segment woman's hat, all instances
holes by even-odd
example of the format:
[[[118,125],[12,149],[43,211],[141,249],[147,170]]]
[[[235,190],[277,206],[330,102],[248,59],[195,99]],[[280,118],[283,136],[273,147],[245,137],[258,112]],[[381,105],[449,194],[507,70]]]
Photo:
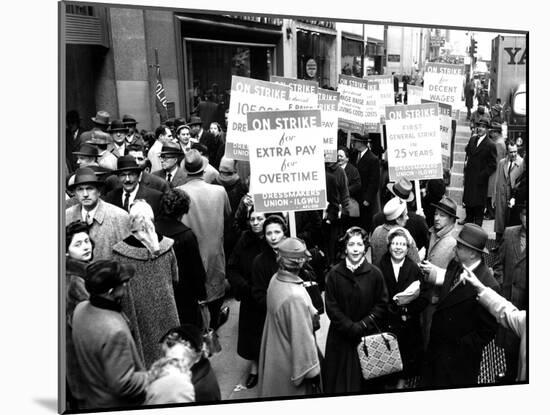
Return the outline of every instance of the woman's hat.
[[[289,237],[281,241],[277,246],[278,253],[281,257],[293,259],[311,258],[311,255],[307,249],[306,245],[304,241],[298,238],[293,237]]]
[[[98,186],[98,187],[103,185],[103,182],[100,181],[95,173],[91,168],[87,167],[81,167],[76,170],[74,177],[74,182],[70,183],[67,187],[71,191],[79,185],[86,184],[92,184]]]
[[[138,171],[138,172],[142,170],[142,167],[139,165],[134,157],[130,155],[126,155],[118,158],[117,163],[117,169],[113,172],[116,174],[126,171]]]
[[[385,204],[383,209],[383,213],[387,221],[394,220],[401,216],[401,215],[405,210],[407,206],[405,201],[398,197],[394,197]]]
[[[98,111],[95,117],[91,117],[91,119],[94,123],[102,125],[110,125],[109,121],[110,115],[108,112],[104,111]]]
[[[393,183],[391,182],[387,184],[387,189],[394,195],[406,201],[407,202],[411,202],[414,198],[413,187],[411,182],[407,179],[403,177],[400,177],[397,182]]]
[[[460,232],[455,238],[457,242],[479,252],[486,253],[488,254],[489,252],[486,247],[486,243],[488,238],[488,234],[483,228],[476,224],[470,223],[466,223]]]
[[[121,264],[117,261],[113,260],[98,260],[93,262],[86,267],[85,278],[85,287],[90,294],[103,294],[129,280],[135,275],[135,267],[130,264]]]
[[[80,146],[79,151],[76,152],[72,152],[73,155],[77,155],[89,157],[98,157],[99,153],[97,147],[94,146],[89,144],[84,143]]]
[[[133,115],[127,114],[126,113],[123,117],[122,121],[125,125],[129,127],[134,126],[138,123]]]
[[[185,128],[190,129],[189,125],[188,125],[184,123],[185,124],[181,124],[176,127],[176,135],[178,134],[181,129]]]
[[[122,131],[127,132],[130,130],[129,129],[128,125],[127,125],[120,120],[113,120],[110,126],[109,131],[111,132]]]
[[[191,149],[186,153],[184,161],[184,170],[190,175],[195,175],[203,172],[206,167],[207,161],[197,150]]]
[[[202,121],[200,117],[196,116],[191,116],[190,120],[188,124],[190,126],[199,124],[202,125]]]
[[[446,196],[444,196],[439,202],[435,203],[431,203],[430,205],[452,217],[458,219],[457,212],[457,205],[453,200]]]

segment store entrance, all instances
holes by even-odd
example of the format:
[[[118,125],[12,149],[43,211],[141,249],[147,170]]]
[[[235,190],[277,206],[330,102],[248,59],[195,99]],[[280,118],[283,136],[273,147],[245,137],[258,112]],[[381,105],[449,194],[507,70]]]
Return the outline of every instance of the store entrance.
[[[231,80],[233,75],[268,81],[274,70],[274,51],[275,45],[265,44],[257,44],[237,42],[222,42],[213,40],[197,39],[184,39],[185,62],[186,68],[187,105],[189,115],[202,99],[203,101],[207,91],[212,91],[216,102],[220,107],[221,115],[229,106],[229,97],[231,86]]]

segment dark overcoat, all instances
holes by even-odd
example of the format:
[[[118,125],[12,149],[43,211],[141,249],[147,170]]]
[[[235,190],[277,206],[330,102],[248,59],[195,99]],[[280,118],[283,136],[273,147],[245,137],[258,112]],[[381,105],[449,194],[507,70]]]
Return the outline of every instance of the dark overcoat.
[[[324,389],[326,393],[364,392],[368,390],[362,376],[357,350],[357,346],[362,336],[378,332],[369,316],[373,315],[379,325],[383,322],[386,315],[388,303],[388,295],[383,276],[380,270],[366,261],[354,272],[349,271],[344,260],[333,267],[327,274],[325,299],[327,312],[330,322],[326,344],[325,358],[322,372]]]
[[[240,301],[237,353],[245,359],[258,361],[263,327],[265,316],[265,310],[258,306],[252,296],[252,266],[254,259],[267,245],[264,239],[260,239],[251,230],[246,230],[239,239],[229,259],[227,266],[226,273],[236,299]]]
[[[451,291],[451,283],[454,276],[463,272],[462,264],[452,259],[447,268],[441,292],[440,300],[433,315],[429,342],[422,377],[422,384],[427,387],[442,388],[456,386],[471,386],[476,385],[479,372],[483,349],[494,337],[498,324],[496,320],[477,300],[477,293],[471,284],[460,284]],[[493,277],[489,268],[483,262],[472,270],[481,283],[493,289],[498,290],[498,283]]]
[[[422,272],[416,263],[413,262],[410,258],[406,257],[399,271],[399,274],[396,280],[389,251],[382,256],[379,266],[384,278],[388,292],[389,303],[388,310],[388,314],[385,320],[385,325],[389,331],[397,335],[399,347],[404,367],[403,369],[405,376],[411,376],[417,373],[420,367],[422,356],[422,338],[420,324],[420,312],[427,306],[429,299],[428,287],[421,282],[421,291],[418,298],[405,306],[399,306],[393,301],[393,297],[406,289],[415,281],[423,281]]]
[[[380,163],[378,157],[369,149],[356,164],[361,180],[361,189],[358,200],[360,207],[361,221],[366,230],[370,232],[372,229],[372,218],[376,213],[380,211],[380,200],[379,196],[380,176]],[[363,201],[369,201],[369,206],[367,207],[363,206]]]
[[[174,294],[180,320],[180,324],[191,324],[201,327],[202,321],[198,304],[198,300],[205,300],[206,296],[205,282],[206,276],[199,249],[197,240],[191,229],[179,221],[175,219],[164,217],[159,217],[155,223],[156,231],[160,234],[174,240],[173,248],[175,253],[178,266],[179,281],[174,286]]]
[[[463,202],[468,207],[485,206],[487,196],[489,176],[496,170],[497,160],[497,153],[495,144],[487,135],[477,147],[478,135],[473,135],[470,139],[466,147],[466,158],[464,170],[464,185]]]
[[[151,207],[156,217],[160,213],[160,200],[162,196],[161,192],[147,187],[142,185],[139,185],[136,195],[135,200],[140,199],[144,199]],[[113,190],[106,194],[103,198],[105,201],[122,209],[123,209],[123,187]]]

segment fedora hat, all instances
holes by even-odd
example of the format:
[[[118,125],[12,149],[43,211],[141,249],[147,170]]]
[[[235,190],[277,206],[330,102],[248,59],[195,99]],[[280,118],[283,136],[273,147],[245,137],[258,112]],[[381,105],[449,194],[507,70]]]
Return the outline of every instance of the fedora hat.
[[[394,195],[406,201],[407,202],[411,202],[414,198],[413,187],[411,182],[407,179],[403,177],[400,177],[397,182],[393,183],[391,182],[387,184],[387,189]]]
[[[133,115],[128,114],[124,114],[122,120],[123,124],[124,124],[129,127],[131,126],[135,126],[138,123]]]
[[[365,135],[362,135],[358,133],[352,133],[351,138],[352,141],[369,142],[373,141],[372,140],[367,132]]]
[[[186,124],[181,124],[176,127],[176,135],[178,134],[180,130],[185,128],[190,129],[190,126]]]
[[[122,131],[129,131],[129,127],[124,123],[120,120],[113,120],[110,125],[109,131],[111,132]]]
[[[74,180],[69,183],[67,187],[69,190],[73,190],[75,188],[79,185],[86,184],[92,184],[97,186],[101,186],[104,184],[98,178],[95,172],[89,167],[82,167],[77,169],[74,176]]]
[[[102,131],[96,130],[90,130],[82,133],[81,140],[85,143],[95,145],[105,145],[109,144],[112,140],[111,136],[107,133]]]
[[[74,152],[72,152],[73,155],[91,157],[98,157],[99,153],[97,147],[93,146],[94,145],[83,143],[80,147],[78,151]]]
[[[396,220],[406,209],[406,202],[402,199],[398,197],[394,197],[385,204],[383,209],[383,213],[387,221]]]
[[[478,126],[486,126],[484,127],[489,128],[490,124],[488,120],[484,118],[482,118],[476,122],[475,125]]]
[[[184,153],[178,145],[170,142],[166,142],[168,143],[163,144],[160,154],[161,155],[171,155],[182,156],[185,154]]]
[[[184,171],[191,175],[195,175],[203,172],[207,164],[207,160],[195,149],[191,149],[186,153],[184,161]]]
[[[110,115],[108,112],[104,111],[98,111],[95,117],[91,117],[91,119],[94,123],[102,125],[109,125],[110,123],[109,121]]]
[[[458,219],[457,212],[457,205],[453,200],[446,196],[444,196],[439,202],[435,203],[431,203],[430,205],[452,217]]]
[[[135,275],[135,267],[130,264],[122,264],[117,261],[101,259],[93,262],[86,267],[85,274],[85,287],[90,294],[103,294],[129,280]]]
[[[191,116],[191,118],[189,122],[188,123],[189,126],[195,125],[199,124],[202,125],[202,121],[200,117],[196,116]]]
[[[180,126],[185,125],[187,124],[185,119],[183,118],[178,118],[174,120],[174,128],[178,129]]]
[[[486,253],[488,254],[489,252],[486,247],[486,243],[488,238],[488,234],[483,228],[476,224],[470,223],[466,223],[460,232],[455,238],[457,242],[479,252]]]
[[[117,163],[117,169],[113,172],[116,174],[127,171],[141,171],[142,167],[139,165],[134,157],[130,155],[126,155],[118,158]]]

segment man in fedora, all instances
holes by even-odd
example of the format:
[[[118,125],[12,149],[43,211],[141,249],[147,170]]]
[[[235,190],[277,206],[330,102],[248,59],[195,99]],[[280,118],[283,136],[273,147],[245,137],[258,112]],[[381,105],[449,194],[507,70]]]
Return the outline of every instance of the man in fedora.
[[[110,408],[141,405],[145,399],[149,376],[139,354],[126,319],[122,312],[120,302],[126,294],[126,283],[133,277],[135,270],[132,265],[124,265],[112,260],[98,260],[86,267],[85,286],[90,295],[90,299],[79,303],[75,308],[72,320],[72,335],[77,359],[82,373],[82,386],[84,401],[81,409],[89,409]]]
[[[104,191],[107,192],[117,187],[118,187],[118,179],[113,174],[112,170],[99,165],[98,160],[99,156],[99,152],[96,146],[84,143],[80,146],[79,150],[71,153],[77,157],[76,164],[79,167],[88,167],[92,169],[100,180],[104,182]],[[71,176],[74,182],[74,175]]]
[[[202,260],[205,266],[206,276],[206,300],[211,316],[211,323],[217,323],[225,293],[225,255],[223,243],[224,239],[224,223],[231,214],[231,208],[227,193],[223,186],[207,183],[203,180],[204,171],[209,162],[196,150],[192,149],[187,152],[184,159],[184,169],[188,177],[187,183],[176,188],[186,192],[189,196],[191,201],[188,213],[183,216],[182,222],[193,230],[197,239]]]
[[[219,171],[209,163],[208,154],[208,148],[204,145],[200,143],[194,143],[191,145],[191,149],[197,150],[203,158],[206,164],[203,175],[203,178],[206,183],[215,183],[218,179],[219,175]],[[239,175],[241,178],[240,174]]]
[[[148,162],[148,160],[145,156],[144,146],[137,144],[130,144],[126,146],[126,150],[125,154],[133,157],[141,168],[142,172],[140,183],[141,184],[149,188],[157,190],[164,193],[170,189],[170,185],[162,178],[154,175],[146,171],[145,168]],[[120,187],[120,184],[116,187]],[[117,180],[118,183],[118,177]]]
[[[186,153],[189,149],[190,150],[193,143],[191,140],[190,128],[187,124],[183,124],[176,127],[176,137],[182,150]]]
[[[466,211],[466,218],[459,224],[472,223],[482,226],[487,195],[489,178],[496,169],[497,161],[497,153],[495,144],[487,135],[489,124],[488,120],[482,119],[476,123],[476,134],[472,135],[466,147],[466,156],[464,170],[464,184],[463,201]]]
[[[456,238],[455,258],[451,260],[446,269],[439,268],[428,262],[423,262],[421,268],[428,274],[427,281],[441,286],[440,297],[432,317],[430,335],[422,377],[422,386],[440,388],[456,386],[475,386],[477,381],[483,348],[494,338],[498,324],[494,317],[477,302],[477,292],[471,285],[465,284],[462,280],[465,269],[469,269],[486,286],[498,291],[498,284],[488,266],[483,261],[482,253],[488,253],[486,246],[488,235],[484,229],[475,224],[467,223]]]
[[[457,206],[455,202],[448,197],[444,196],[439,202],[431,204],[435,210],[433,222],[435,223],[429,230],[430,237],[429,244],[426,254],[425,259],[432,264],[442,269],[446,269],[450,261],[455,257],[454,250],[456,244],[456,240],[453,236],[452,232],[454,231],[457,218]],[[440,287],[432,285],[429,295],[429,304],[421,314],[421,324],[424,348],[426,348],[428,344],[432,316],[440,296]]]
[[[187,175],[183,169],[179,165],[185,154],[180,148],[179,144],[165,143],[163,146],[159,156],[162,169],[154,172],[152,174],[165,180],[169,183],[170,187],[174,188],[183,185],[187,180]]]
[[[126,137],[130,129],[120,120],[113,120],[108,131],[110,135],[113,142],[109,147],[110,152],[118,159],[118,158],[123,156],[125,152],[126,142]]]
[[[372,218],[380,209],[379,195],[378,193],[380,181],[380,163],[377,156],[370,150],[370,146],[368,134],[365,136],[353,133],[352,136],[352,146],[357,152],[357,158],[352,162],[357,168],[361,178],[361,190],[359,203],[360,207],[360,216],[362,227],[368,232],[373,231]]]
[[[196,116],[192,116],[187,124],[189,126],[192,142],[200,142],[202,136],[205,131],[206,130],[202,128],[202,121],[200,117]]]
[[[122,123],[128,128],[128,132],[126,136],[126,143],[129,145],[135,144],[139,145],[144,146],[144,142],[143,139],[137,130],[137,125],[138,123],[133,115],[125,114],[122,119]]]
[[[75,221],[84,221],[90,225],[89,237],[95,242],[94,251],[94,259],[112,259],[112,246],[125,238],[128,234],[129,225],[127,212],[114,205],[100,199],[103,182],[98,179],[94,171],[88,167],[77,168],[74,178],[74,183],[68,186],[69,190],[74,192],[78,204],[66,209],[65,219],[66,223],[71,223]]]
[[[103,167],[110,170],[116,170],[117,157],[111,153],[109,149],[109,145],[112,144],[112,140],[111,135],[105,132],[101,131],[97,131],[91,130],[83,133],[81,137],[85,144],[89,144],[95,146],[98,150],[98,164]]]
[[[171,129],[167,126],[163,124],[155,129],[155,141],[149,150],[147,156],[151,163],[151,172],[157,171],[162,169],[161,163],[159,158],[163,145],[170,142],[175,142]]]
[[[152,189],[140,184],[142,173],[141,166],[137,163],[135,158],[129,155],[118,158],[116,173],[122,186],[108,193],[104,197],[105,201],[121,208],[128,212],[135,199],[144,199],[151,207],[156,217],[159,212],[162,193],[156,190]]]
[[[415,198],[413,185],[407,178],[401,177],[395,182],[391,182],[386,185],[387,189],[394,197],[398,197],[407,203],[408,220],[404,227],[407,229],[415,241],[419,250],[423,248],[427,249],[429,237],[428,234],[428,226],[425,218],[415,212],[415,207],[413,202]],[[383,224],[385,220],[383,212],[379,212],[373,216],[373,229]]]
[[[91,122],[92,120],[93,126],[91,130],[88,131],[96,131],[107,132],[108,129],[110,124],[110,115],[107,111],[101,110],[100,110],[96,113],[95,117],[91,117]]]

